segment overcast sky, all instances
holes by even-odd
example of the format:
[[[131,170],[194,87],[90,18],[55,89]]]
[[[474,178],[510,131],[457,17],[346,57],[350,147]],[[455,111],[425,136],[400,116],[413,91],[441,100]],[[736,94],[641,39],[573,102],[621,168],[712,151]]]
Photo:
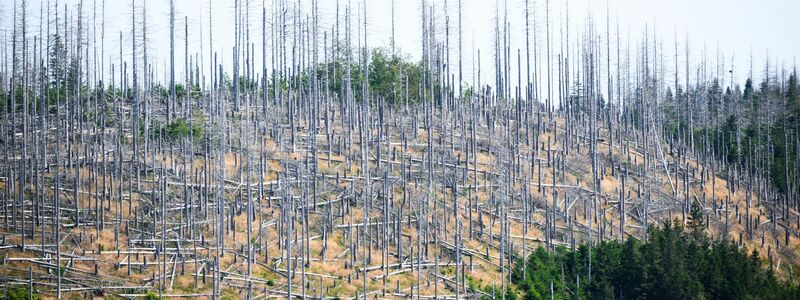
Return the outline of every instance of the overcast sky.
[[[784,64],[789,70],[800,53],[800,37],[797,30],[800,26],[800,1],[788,0],[745,1],[741,0],[673,0],[667,1],[645,0],[579,0],[563,1],[551,0],[549,4],[553,55],[557,55],[559,30],[566,21],[567,4],[570,13],[569,24],[571,38],[575,37],[590,15],[604,39],[608,6],[610,13],[612,41],[619,21],[623,52],[629,36],[633,45],[644,36],[647,25],[649,38],[655,36],[662,44],[667,67],[666,72],[673,72],[675,39],[677,33],[680,64],[685,61],[684,47],[688,35],[692,64],[700,61],[704,47],[709,62],[715,65],[718,48],[725,62],[726,69],[734,68],[737,81],[742,82],[749,72],[751,53],[756,74],[762,74],[768,53],[772,63]],[[230,66],[233,37],[233,0],[176,0],[176,78],[183,78],[184,38],[184,15],[189,19],[189,47],[192,54],[199,53],[202,45],[204,57],[208,60],[209,4],[213,18],[214,47],[226,67]],[[495,0],[462,0],[464,75],[465,80],[470,81],[473,75],[472,64],[475,50],[481,49],[483,82],[493,77],[494,14],[497,9]],[[101,9],[105,1],[105,47],[106,69],[119,60],[119,34],[122,30],[124,59],[129,60],[131,53],[130,40],[131,0],[83,0],[90,27],[93,4],[97,7],[98,44],[100,39]],[[147,0],[149,55],[160,75],[168,62],[169,46],[169,0]],[[421,51],[421,1],[395,0],[396,43],[403,53],[417,59]],[[390,47],[392,0],[367,0],[368,41],[370,46]],[[523,60],[525,56],[525,0],[508,0],[508,16],[511,27],[512,64],[516,66],[516,49],[521,49]],[[529,0],[531,9],[536,11],[529,19],[535,23],[540,51],[544,49],[546,0]],[[262,0],[250,0],[251,42],[256,43],[256,51],[260,53]],[[457,8],[458,0],[449,0],[451,47],[451,62],[457,64]],[[327,29],[334,25],[336,0],[320,0],[321,27]],[[0,30],[10,34],[14,0],[0,0],[2,15]],[[41,1],[29,1],[29,35],[38,35]],[[434,6],[439,25],[437,36],[444,38],[445,0],[430,1]],[[353,24],[357,22],[361,0],[350,0],[353,7]],[[137,19],[141,20],[142,0],[136,0]],[[304,10],[309,13],[311,0],[301,0]],[[77,8],[78,0],[70,0],[65,2],[72,9]],[[348,0],[340,0],[342,16]],[[59,11],[62,19],[65,0],[61,0]],[[268,15],[273,1],[266,0]],[[504,0],[498,0],[502,17]],[[257,57],[256,66],[260,69],[261,62]]]

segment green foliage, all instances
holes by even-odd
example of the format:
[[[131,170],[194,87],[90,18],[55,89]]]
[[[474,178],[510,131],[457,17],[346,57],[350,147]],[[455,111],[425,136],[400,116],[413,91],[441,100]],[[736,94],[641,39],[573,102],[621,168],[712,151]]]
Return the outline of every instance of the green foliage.
[[[177,140],[186,137],[192,137],[196,140],[202,138],[204,134],[202,120],[193,120],[192,124],[181,118],[177,118],[171,123],[166,125],[166,126],[159,122],[154,120],[149,126],[148,133],[152,138],[156,138],[160,135],[171,140]],[[140,133],[144,134],[145,129],[143,124],[139,127]]]
[[[474,277],[467,275],[466,274],[467,287],[468,291],[474,292],[480,289],[480,283],[477,281],[476,281]]]
[[[244,76],[239,76],[239,78],[240,92],[244,93],[245,92],[254,92],[258,90],[260,86],[260,82],[253,80],[251,80]],[[199,92],[199,88],[198,86],[198,90]]]
[[[404,81],[408,76],[409,97],[414,92],[418,92],[418,84],[421,78],[421,69],[416,65],[406,61],[397,56],[393,56],[381,48],[372,50],[369,78],[369,85],[372,92],[382,97],[391,103],[398,102],[403,102],[399,99],[403,94],[405,90],[401,90],[405,85]],[[417,86],[412,89],[412,85]]]
[[[40,299],[40,297],[34,292],[33,296],[30,294],[29,287],[25,285],[10,285],[6,287],[5,299],[13,300],[17,300]]]
[[[686,134],[691,134],[694,139],[695,152],[709,153],[727,165],[751,172],[764,172],[760,167],[765,166],[772,187],[784,194],[791,192],[789,179],[797,172],[798,158],[798,146],[795,139],[800,129],[800,85],[796,74],[792,73],[785,82],[764,81],[756,88],[752,80],[747,78],[743,90],[727,88],[724,91],[719,81],[715,79],[707,85],[701,85],[685,91],[679,87],[674,97],[668,90],[666,100],[659,105],[664,113],[662,125],[667,133],[676,139],[691,138]],[[635,125],[638,121],[638,103],[634,98],[634,106],[628,114]],[[693,120],[688,119],[689,114]]]
[[[553,252],[547,252],[542,247],[533,252],[525,263],[518,261],[509,277],[516,287],[524,293],[524,299],[576,299],[580,298],[605,299],[787,299],[800,297],[800,289],[792,284],[779,282],[771,271],[762,268],[762,262],[755,251],[750,255],[731,241],[725,240],[709,242],[704,232],[703,214],[696,202],[693,206],[691,221],[686,228],[679,224],[665,223],[663,228],[651,227],[647,240],[641,241],[632,238],[622,242],[614,240],[603,242],[590,248],[584,245],[573,251],[560,247]],[[591,273],[589,269],[589,258],[591,254]]]
[[[183,98],[187,96],[187,95],[193,98],[199,97],[202,93],[198,84],[194,84],[190,85],[188,90],[186,86],[180,83],[175,83],[175,90],[176,98]],[[168,99],[170,95],[170,91],[168,86],[166,87],[159,85],[154,87],[158,95],[164,100]]]
[[[195,137],[200,137],[203,129],[193,124],[191,125],[183,119],[177,119],[169,125],[167,125],[166,130],[167,136],[173,139],[192,136]]]
[[[51,83],[57,85],[65,85],[64,75],[65,77],[64,71],[66,68],[67,49],[61,36],[56,33],[51,36],[51,41],[48,50],[48,70]]]
[[[163,101],[163,99],[168,99],[170,95],[170,90],[163,86],[159,85],[155,86],[155,88],[156,91]]]
[[[481,291],[485,294],[481,296],[481,300],[485,300],[502,299],[502,294],[503,292],[500,286],[494,285],[486,285]],[[514,300],[518,299],[517,294],[511,288],[507,288],[505,292],[505,299],[510,300]]]
[[[157,294],[153,291],[148,291],[146,295],[145,294],[145,299],[148,300],[158,300],[159,298]]]
[[[47,90],[47,104],[53,106],[58,104],[58,102],[64,102],[66,98],[67,93],[64,85],[58,85],[56,86],[50,86]]]
[[[693,241],[703,246],[706,246],[708,242],[708,239],[705,233],[705,222],[704,220],[705,216],[699,203],[696,198],[692,203],[690,212],[687,224],[689,236]]]
[[[425,95],[438,99],[441,93],[439,84],[434,84],[433,88],[423,83],[423,69],[420,64],[412,62],[400,56],[391,54],[387,49],[377,48],[371,51],[370,55],[368,87],[370,92],[371,100],[381,96],[389,104],[404,104],[407,96],[409,103],[417,103]],[[324,85],[326,77],[330,81],[327,88],[333,93],[337,93],[342,97],[346,96],[346,75],[348,61],[341,59],[336,61],[320,65],[316,71],[317,77]],[[364,70],[359,61],[351,61],[350,66],[350,80],[352,87],[352,96],[358,101],[363,100],[364,76]],[[308,80],[306,75],[302,80]]]

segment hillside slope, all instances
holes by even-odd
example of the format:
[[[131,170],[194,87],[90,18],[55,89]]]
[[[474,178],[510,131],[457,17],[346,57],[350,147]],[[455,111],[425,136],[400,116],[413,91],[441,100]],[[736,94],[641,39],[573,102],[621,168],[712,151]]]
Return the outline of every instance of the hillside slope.
[[[265,115],[255,105],[256,98],[245,95],[239,113],[221,102],[225,116],[200,107],[159,131],[149,127],[150,144],[132,152],[136,133],[129,124],[108,125],[104,131],[79,133],[67,144],[47,142],[48,167],[26,191],[45,191],[26,198],[22,211],[43,211],[60,199],[61,290],[67,294],[94,293],[126,297],[160,290],[165,295],[243,297],[249,288],[254,296],[294,294],[312,297],[347,297],[366,292],[372,297],[448,297],[478,295],[478,288],[506,285],[511,263],[539,248],[569,247],[609,239],[645,238],[647,226],[657,226],[670,219],[685,223],[689,205],[695,200],[703,209],[712,239],[728,237],[747,249],[757,249],[780,272],[796,260],[798,213],[778,211],[747,179],[727,180],[732,175],[698,163],[696,158],[660,141],[652,131],[626,126],[613,120],[596,124],[562,111],[549,112],[532,103],[522,110],[478,96],[472,103],[443,109],[429,103],[407,106],[351,105],[327,97],[318,102],[292,100],[289,106],[269,106]],[[4,281],[26,283],[30,271],[34,280],[55,285],[52,217],[24,214],[26,239],[11,231],[3,233]],[[86,149],[77,164],[65,165],[64,154],[77,155],[74,149]],[[1,187],[12,197],[19,187],[6,179]],[[117,101],[113,106],[130,110],[129,104]]]

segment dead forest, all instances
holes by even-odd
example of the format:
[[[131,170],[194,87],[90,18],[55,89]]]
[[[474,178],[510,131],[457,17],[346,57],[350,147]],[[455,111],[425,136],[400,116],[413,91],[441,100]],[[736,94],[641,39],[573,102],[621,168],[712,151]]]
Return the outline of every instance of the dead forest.
[[[564,10],[561,0],[495,0],[493,48],[477,49],[463,43],[462,0],[392,1],[391,6],[414,5],[423,26],[411,29],[422,39],[421,58],[410,59],[394,41],[396,16],[369,16],[371,0],[335,0],[335,11],[320,9],[318,0],[234,0],[212,6],[234,5],[234,24],[216,24],[217,11],[205,10],[202,24],[192,27],[171,1],[131,0],[127,19],[105,19],[106,0],[47,0],[35,11],[30,0],[0,2],[9,27],[3,29],[0,63],[0,285],[22,289],[45,299],[86,298],[138,299],[395,298],[470,299],[488,297],[485,286],[506,290],[512,266],[541,246],[549,251],[612,240],[645,239],[649,228],[670,221],[686,223],[692,205],[700,206],[710,238],[731,240],[744,249],[756,249],[778,277],[794,280],[800,234],[800,97],[795,67],[775,58],[754,58],[750,66],[734,66],[722,50],[689,43],[682,33],[661,37],[652,26],[643,32],[626,32],[612,11],[594,16]],[[155,60],[147,22],[164,16],[155,10],[169,11],[169,49],[160,49],[162,60]],[[391,45],[369,45],[370,22],[392,22]],[[508,9],[524,8],[525,41],[512,40]],[[234,37],[234,45],[217,45],[215,27],[225,27]],[[128,31],[105,32],[109,22],[128,24]],[[732,69],[749,69],[750,78],[734,80]],[[204,49],[190,48],[188,40],[200,36]],[[120,44],[113,60],[103,45]],[[493,58],[493,65],[481,65],[480,56]],[[571,13],[563,23],[556,13]]]

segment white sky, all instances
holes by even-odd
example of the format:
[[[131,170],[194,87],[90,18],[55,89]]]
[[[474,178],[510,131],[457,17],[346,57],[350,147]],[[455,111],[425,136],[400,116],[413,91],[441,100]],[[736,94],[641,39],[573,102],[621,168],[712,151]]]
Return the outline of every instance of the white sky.
[[[568,2],[570,14],[570,37],[574,39],[585,20],[591,15],[601,35],[605,39],[606,7],[610,8],[612,43],[619,19],[623,52],[629,34],[633,49],[643,36],[646,23],[651,41],[654,33],[662,43],[667,74],[673,73],[675,33],[678,37],[681,71],[685,60],[684,48],[687,32],[690,43],[692,63],[700,62],[703,46],[710,64],[715,64],[718,46],[724,58],[727,71],[734,62],[736,81],[743,82],[749,71],[751,53],[756,74],[762,74],[768,52],[773,64],[784,64],[789,70],[800,53],[800,38],[797,33],[800,23],[800,1],[778,0],[745,1],[741,0],[673,0],[668,1],[644,0],[573,0]],[[496,8],[494,0],[463,0],[464,81],[472,80],[473,50],[481,49],[482,81],[494,83],[494,15]],[[131,0],[82,0],[91,27],[92,6],[97,5],[98,44],[100,37],[101,7],[106,4],[106,28],[105,41],[106,73],[110,68],[110,62],[119,62],[119,32],[123,34],[123,59],[130,60],[130,49]],[[208,30],[209,0],[176,0],[176,80],[183,78],[184,44],[184,15],[189,19],[189,49],[192,54],[200,52],[201,43],[200,32],[202,26],[202,54],[208,62]],[[156,68],[157,78],[162,80],[169,53],[169,0],[147,0],[149,55]],[[421,50],[421,0],[395,0],[396,44],[403,52],[417,59]],[[230,67],[233,38],[233,0],[212,0],[214,46],[226,68]],[[369,46],[389,47],[391,35],[391,0],[367,0]],[[516,72],[516,49],[521,49],[523,61],[525,56],[525,37],[524,0],[507,0],[511,29],[512,69]],[[549,4],[553,55],[557,55],[560,24],[565,22],[567,1],[551,0]],[[256,68],[260,69],[262,0],[250,0],[251,42],[256,44]],[[544,49],[546,0],[529,0],[531,8],[537,11],[529,19],[536,24],[540,52]],[[457,71],[457,0],[449,0],[452,73]],[[10,34],[14,0],[0,0],[0,34]],[[334,25],[336,0],[320,0],[321,27],[327,29]],[[38,35],[41,0],[29,0],[29,35]],[[434,5],[438,24],[437,37],[444,39],[444,0],[427,0]],[[353,7],[353,22],[355,26],[361,0],[350,0]],[[66,4],[73,12],[80,0],[67,0]],[[137,0],[137,23],[141,18],[141,8],[144,0]],[[301,0],[304,10],[310,14],[310,0]],[[59,14],[62,19],[65,0],[60,0]],[[266,0],[268,19],[273,0]],[[348,0],[340,0],[342,16]],[[498,0],[502,19],[503,0]],[[354,46],[358,30],[353,27]],[[546,62],[544,55],[540,53],[541,64]]]

